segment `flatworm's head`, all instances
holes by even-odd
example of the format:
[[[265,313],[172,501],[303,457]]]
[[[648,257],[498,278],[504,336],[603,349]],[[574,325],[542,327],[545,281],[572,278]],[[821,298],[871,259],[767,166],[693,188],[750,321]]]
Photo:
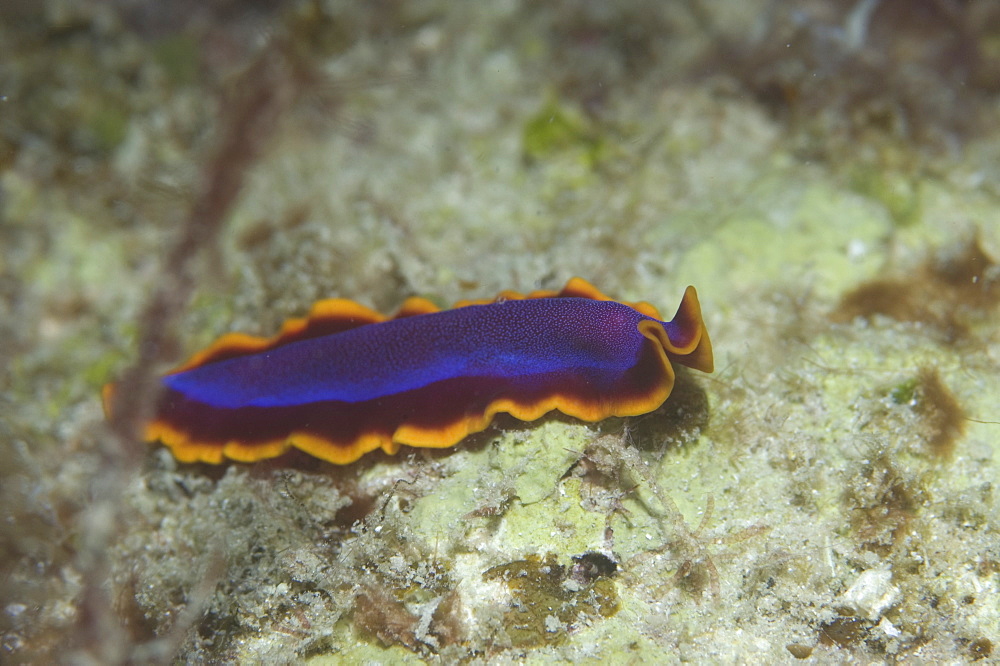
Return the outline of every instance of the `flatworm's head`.
[[[529,422],[554,409],[587,421],[652,412],[668,398],[674,383],[673,362],[711,373],[713,367],[712,351],[694,288],[689,286],[674,318],[666,323],[649,303],[618,303],[576,277],[562,291],[504,292],[494,301],[466,301],[444,312],[425,299],[409,298],[394,317],[388,318],[351,301],[336,299],[317,302],[307,318],[289,320],[272,339],[229,333],[166,376],[155,416],[145,429],[144,439],[165,443],[180,461],[220,463],[226,459],[249,462],[277,456],[294,447],[333,463],[349,463],[375,448],[394,454],[400,446],[447,447],[488,426],[500,411]],[[110,419],[114,405],[114,387],[109,384],[104,391],[105,409]]]

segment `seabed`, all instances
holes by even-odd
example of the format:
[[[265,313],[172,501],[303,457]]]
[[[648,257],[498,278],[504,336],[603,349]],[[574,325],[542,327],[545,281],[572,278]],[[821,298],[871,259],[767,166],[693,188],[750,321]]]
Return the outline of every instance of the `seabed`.
[[[939,2],[810,2],[793,11],[774,3],[379,3],[287,2],[236,10],[221,2],[188,14],[151,4],[50,2],[0,9],[5,81],[0,88],[0,282],[2,509],[2,660],[14,662],[617,663],[960,662],[993,659],[1000,630],[1000,529],[997,486],[1000,451],[1000,104],[1000,11],[989,1],[962,3],[944,30]],[[345,296],[387,313],[415,294],[439,304],[561,285],[577,274],[622,301],[646,300],[670,314],[688,284],[696,285],[716,355],[716,373],[681,372],[674,395],[654,414],[587,424],[554,415],[528,425],[508,418],[452,449],[375,453],[344,467],[294,455],[254,464],[184,465],[162,448],[129,441],[103,420],[99,387],[131,370],[152,378],[229,330],[269,336],[320,298]],[[148,305],[164,291],[177,296],[159,312]]]

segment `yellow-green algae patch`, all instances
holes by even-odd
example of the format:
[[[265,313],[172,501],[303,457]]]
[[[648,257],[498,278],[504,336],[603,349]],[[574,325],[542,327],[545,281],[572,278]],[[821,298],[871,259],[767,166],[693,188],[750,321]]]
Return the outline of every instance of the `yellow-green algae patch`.
[[[749,218],[738,215],[729,219],[714,233],[687,252],[676,271],[711,297],[768,283],[779,285],[806,283],[817,296],[833,298],[861,278],[873,274],[883,260],[878,250],[888,224],[887,216],[878,206],[852,193],[817,182],[772,183],[771,187],[781,187],[786,190],[779,198],[774,191],[757,193],[763,200],[774,203],[774,209]]]
[[[554,487],[555,493],[544,500],[531,504],[512,507],[502,522],[498,535],[506,552],[538,552],[543,548],[564,555],[578,554],[602,546],[605,521],[604,515],[583,509],[581,505],[581,485],[578,480],[569,479]]]
[[[557,483],[577,457],[574,451],[580,451],[586,444],[589,433],[585,427],[553,421],[540,423],[530,429],[520,429],[503,434],[494,442],[478,451],[457,451],[461,463],[453,465],[453,473],[439,483],[433,493],[419,499],[411,509],[410,516],[425,534],[438,534],[445,541],[457,545],[464,537],[464,530],[483,524],[487,518],[501,516],[509,506],[524,510],[556,494]],[[526,536],[529,540],[537,534],[533,527]],[[547,503],[543,508],[529,510],[544,513]],[[515,549],[513,544],[506,544],[507,548]]]
[[[602,149],[602,136],[579,112],[551,100],[525,122],[522,142],[525,159],[531,162],[540,162],[548,160],[559,154],[572,153],[575,158],[592,169],[600,160]]]

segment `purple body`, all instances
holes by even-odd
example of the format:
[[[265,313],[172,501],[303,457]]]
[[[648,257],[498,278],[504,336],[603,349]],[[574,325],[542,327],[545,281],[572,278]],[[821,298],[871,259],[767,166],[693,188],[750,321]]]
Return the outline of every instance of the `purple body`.
[[[637,330],[640,320],[657,321],[617,302],[575,298],[550,299],[513,300],[391,320],[325,336],[298,341],[270,350],[213,363],[164,377],[166,387],[187,398],[216,408],[283,407],[321,402],[360,403],[411,391],[456,378],[492,380],[529,387],[548,382],[553,375],[573,375],[600,393],[602,387],[611,390],[637,364],[643,344],[650,341]],[[669,337],[680,343],[684,333],[668,322],[663,324]]]

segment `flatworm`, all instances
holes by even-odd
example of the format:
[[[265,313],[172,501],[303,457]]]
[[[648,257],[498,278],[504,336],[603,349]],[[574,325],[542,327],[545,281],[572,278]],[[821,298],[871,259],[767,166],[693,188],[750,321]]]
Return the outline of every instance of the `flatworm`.
[[[688,286],[674,319],[665,322],[654,307],[645,302],[622,303],[611,300],[581,278],[571,279],[561,291],[503,292],[493,301],[465,301],[444,312],[423,298],[409,298],[391,319],[350,300],[333,299],[317,302],[307,318],[288,320],[273,338],[261,338],[230,332],[162,378],[162,392],[154,417],[144,428],[144,440],[164,443],[179,461],[220,463],[227,459],[248,462],[279,456],[292,446],[331,463],[346,464],[377,448],[394,455],[402,445],[446,448],[487,427],[496,413],[504,412],[524,421],[532,421],[553,410],[587,421],[647,413],[659,407],[671,393],[675,377],[672,362],[712,373],[714,358],[695,289]],[[115,388],[111,383],[103,390],[105,413],[111,418]]]

